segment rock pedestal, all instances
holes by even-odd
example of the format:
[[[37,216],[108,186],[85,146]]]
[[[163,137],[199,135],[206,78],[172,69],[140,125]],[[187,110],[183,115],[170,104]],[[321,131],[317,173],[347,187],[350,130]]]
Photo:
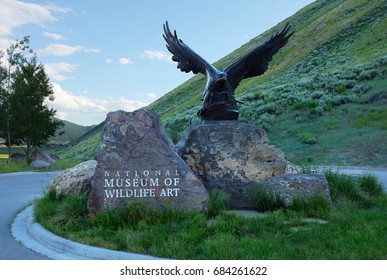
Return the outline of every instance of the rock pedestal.
[[[157,114],[147,110],[139,110],[132,113],[122,111],[112,112],[107,115],[106,122],[102,135],[102,144],[96,156],[97,164],[91,183],[92,190],[89,196],[88,205],[89,209],[99,210],[124,207],[132,203],[144,203],[151,207],[163,208],[172,208],[180,210],[191,210],[206,211],[208,206],[208,192],[200,180],[191,170],[175,151],[174,145],[164,130]]]
[[[215,189],[219,189],[225,192],[229,195],[229,207],[233,209],[254,209],[254,204],[252,198],[253,189],[256,182],[262,182],[268,178],[284,174],[286,170],[291,170],[291,164],[286,160],[283,152],[275,147],[268,144],[267,136],[265,131],[247,123],[242,121],[204,121],[190,127],[176,146],[178,153],[191,168],[200,178],[208,190]]]

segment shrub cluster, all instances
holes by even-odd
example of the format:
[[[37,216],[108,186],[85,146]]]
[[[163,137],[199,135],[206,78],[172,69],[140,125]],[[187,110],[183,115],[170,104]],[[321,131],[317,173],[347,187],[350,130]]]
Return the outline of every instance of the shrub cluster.
[[[383,189],[382,185],[373,174],[367,174],[363,175],[357,179],[349,175],[341,174],[337,172],[330,171],[326,171],[325,174],[330,186],[331,196],[333,202],[336,203],[342,200],[348,200],[352,201],[356,203],[360,206],[365,208],[372,207],[375,203],[377,198],[383,194]]]
[[[188,127],[195,122],[199,120],[196,116],[196,114],[190,115],[187,113],[183,114],[178,114],[175,118],[164,121],[163,124],[164,128],[174,143],[177,143],[180,139],[187,127]]]
[[[361,81],[374,79],[386,75],[387,57],[383,57],[374,61],[351,68],[346,68],[338,69],[322,74],[320,72],[307,71],[307,75],[300,73],[303,66],[297,65],[286,72],[278,79],[267,84],[263,87],[256,86],[252,86],[247,94],[243,98],[244,103],[240,109],[242,118],[259,124],[263,124],[270,128],[270,122],[266,121],[267,117],[262,117],[263,114],[268,114],[274,117],[289,109],[299,111],[306,111],[310,116],[315,115],[320,116],[327,112],[331,112],[333,108],[348,103],[357,103],[361,102],[361,97],[370,90],[369,86],[364,84],[360,84]],[[302,77],[297,81],[291,82],[293,76]],[[320,57],[316,55],[316,59]]]
[[[301,142],[305,144],[311,144],[309,145],[315,144],[317,143],[317,139],[316,138],[313,134],[308,132],[306,132],[298,134],[298,137]]]

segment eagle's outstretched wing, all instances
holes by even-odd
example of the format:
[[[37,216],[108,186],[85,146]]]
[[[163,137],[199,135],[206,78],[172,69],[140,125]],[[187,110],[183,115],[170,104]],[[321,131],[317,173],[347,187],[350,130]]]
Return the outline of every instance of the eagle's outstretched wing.
[[[239,85],[240,81],[246,78],[257,76],[263,74],[267,70],[269,62],[271,61],[273,56],[278,52],[280,48],[284,46],[293,33],[287,34],[290,28],[287,23],[282,31],[274,35],[268,40],[255,48],[238,60],[224,70],[227,74],[231,87],[235,90],[238,85]]]
[[[178,63],[177,67],[182,71],[187,73],[191,71],[195,74],[199,72],[205,75],[216,72],[216,68],[215,68],[185,44],[178,37],[175,30],[173,35],[169,28],[168,21],[163,25],[164,31],[163,37],[167,43],[166,47],[173,55],[172,60]]]

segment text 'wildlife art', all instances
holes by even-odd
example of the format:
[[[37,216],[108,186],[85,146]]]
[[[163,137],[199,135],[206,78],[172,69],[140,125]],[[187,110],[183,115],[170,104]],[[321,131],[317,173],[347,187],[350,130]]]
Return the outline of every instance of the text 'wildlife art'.
[[[194,74],[201,73],[207,76],[207,83],[203,95],[203,105],[198,114],[202,120],[237,120],[239,115],[237,105],[238,101],[234,98],[234,91],[242,80],[246,78],[262,75],[268,68],[268,64],[272,58],[287,42],[293,33],[288,34],[290,28],[287,23],[284,29],[262,44],[256,47],[248,53],[222,71],[216,68],[200,56],[184,43],[177,35],[175,30],[173,34],[169,29],[168,22],[164,26],[164,38],[167,43],[167,49],[173,54],[172,60],[178,63],[177,67],[188,74],[191,70]]]

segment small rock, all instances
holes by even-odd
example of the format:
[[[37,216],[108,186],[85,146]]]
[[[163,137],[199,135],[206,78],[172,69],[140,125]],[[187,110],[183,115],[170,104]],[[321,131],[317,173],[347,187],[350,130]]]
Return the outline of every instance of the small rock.
[[[81,193],[90,192],[90,184],[91,178],[95,171],[95,168],[97,164],[97,160],[91,160],[84,162],[77,165],[75,167],[64,170],[61,174],[51,181],[48,187],[53,187],[56,191],[56,195],[58,196],[63,193],[67,193],[72,192]]]
[[[33,161],[30,165],[32,167],[36,169],[48,168],[52,165],[50,163],[42,160],[37,160]]]

